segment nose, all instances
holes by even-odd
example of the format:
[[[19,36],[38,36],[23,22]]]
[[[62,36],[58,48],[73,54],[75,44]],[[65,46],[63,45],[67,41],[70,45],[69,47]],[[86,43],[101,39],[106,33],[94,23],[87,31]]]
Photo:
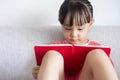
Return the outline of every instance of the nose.
[[[71,32],[71,36],[72,38],[76,38],[77,36],[77,31],[76,30],[72,30]]]

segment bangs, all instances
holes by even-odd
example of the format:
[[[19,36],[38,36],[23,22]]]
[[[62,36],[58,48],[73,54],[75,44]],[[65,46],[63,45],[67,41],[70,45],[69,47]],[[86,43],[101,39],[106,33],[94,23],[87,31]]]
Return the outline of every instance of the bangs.
[[[70,7],[68,12],[70,13],[70,18],[69,25],[72,26],[73,24],[73,23],[77,26],[81,26],[85,24],[90,22],[92,19],[92,15],[89,9],[86,5],[75,5]]]

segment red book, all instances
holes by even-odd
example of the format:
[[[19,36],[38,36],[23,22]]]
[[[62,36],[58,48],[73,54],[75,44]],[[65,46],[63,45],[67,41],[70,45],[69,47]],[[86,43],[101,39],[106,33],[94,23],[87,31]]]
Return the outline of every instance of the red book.
[[[42,61],[42,59],[46,52],[50,50],[55,50],[61,53],[64,59],[64,67],[65,73],[69,76],[73,76],[79,73],[82,68],[85,60],[85,58],[88,52],[94,49],[102,49],[108,56],[109,58],[110,54],[110,49],[111,51],[110,47],[106,46],[81,46],[77,45],[65,44],[54,44],[52,45],[36,45],[34,48],[36,59],[37,65],[40,65]],[[51,63],[52,65],[52,62]]]

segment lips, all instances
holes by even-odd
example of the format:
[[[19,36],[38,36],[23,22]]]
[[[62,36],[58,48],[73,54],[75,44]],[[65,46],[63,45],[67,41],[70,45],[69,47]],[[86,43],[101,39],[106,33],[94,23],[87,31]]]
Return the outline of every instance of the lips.
[[[75,42],[79,41],[76,39],[71,39],[71,41]]]

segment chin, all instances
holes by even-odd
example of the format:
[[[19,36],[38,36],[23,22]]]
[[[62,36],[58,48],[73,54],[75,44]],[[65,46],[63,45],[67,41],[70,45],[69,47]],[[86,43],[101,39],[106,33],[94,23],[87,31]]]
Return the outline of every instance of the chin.
[[[78,45],[80,43],[76,42],[71,42],[72,45]]]

